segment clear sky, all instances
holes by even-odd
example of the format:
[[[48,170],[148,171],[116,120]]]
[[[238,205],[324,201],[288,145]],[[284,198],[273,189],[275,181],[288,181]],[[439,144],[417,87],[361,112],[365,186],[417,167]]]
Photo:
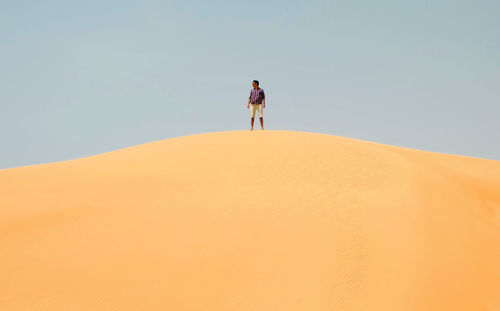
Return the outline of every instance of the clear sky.
[[[168,138],[214,131],[249,130],[251,113],[246,107],[252,79],[257,79],[266,93],[264,125],[267,130],[292,130],[323,133],[423,150],[500,160],[500,1],[444,1],[355,1],[293,1],[209,1],[205,0],[145,1],[49,1],[0,0],[0,168],[6,168],[75,159]],[[261,127],[256,117],[255,128]]]

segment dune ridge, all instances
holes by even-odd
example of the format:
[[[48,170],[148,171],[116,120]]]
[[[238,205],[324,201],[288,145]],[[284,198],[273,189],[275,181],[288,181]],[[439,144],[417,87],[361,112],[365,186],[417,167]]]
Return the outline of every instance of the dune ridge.
[[[156,141],[79,159],[0,170],[0,310],[373,310],[500,310],[500,161],[424,151],[325,134],[280,130],[250,131],[246,130],[204,133]]]

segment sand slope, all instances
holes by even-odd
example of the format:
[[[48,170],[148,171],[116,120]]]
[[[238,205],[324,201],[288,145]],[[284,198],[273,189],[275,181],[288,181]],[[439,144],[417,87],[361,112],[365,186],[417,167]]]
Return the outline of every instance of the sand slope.
[[[260,310],[476,310],[500,311],[500,161],[489,160],[409,149],[331,135],[279,130],[245,131],[207,133],[167,139],[80,159],[0,170],[0,310]]]

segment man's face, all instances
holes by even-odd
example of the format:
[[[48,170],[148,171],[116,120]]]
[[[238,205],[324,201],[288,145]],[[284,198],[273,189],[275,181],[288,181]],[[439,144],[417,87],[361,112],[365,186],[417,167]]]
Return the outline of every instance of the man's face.
[[[258,85],[254,82],[252,82],[252,85],[255,89],[257,86]]]

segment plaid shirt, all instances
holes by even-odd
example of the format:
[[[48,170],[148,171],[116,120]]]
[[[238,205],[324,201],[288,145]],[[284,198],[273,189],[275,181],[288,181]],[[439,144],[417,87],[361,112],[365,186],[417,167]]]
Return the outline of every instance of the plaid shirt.
[[[256,88],[258,89],[253,88],[250,93],[250,95],[249,99],[250,99],[252,104],[262,104],[262,99],[266,98],[265,97],[265,94],[263,89],[261,88]]]

